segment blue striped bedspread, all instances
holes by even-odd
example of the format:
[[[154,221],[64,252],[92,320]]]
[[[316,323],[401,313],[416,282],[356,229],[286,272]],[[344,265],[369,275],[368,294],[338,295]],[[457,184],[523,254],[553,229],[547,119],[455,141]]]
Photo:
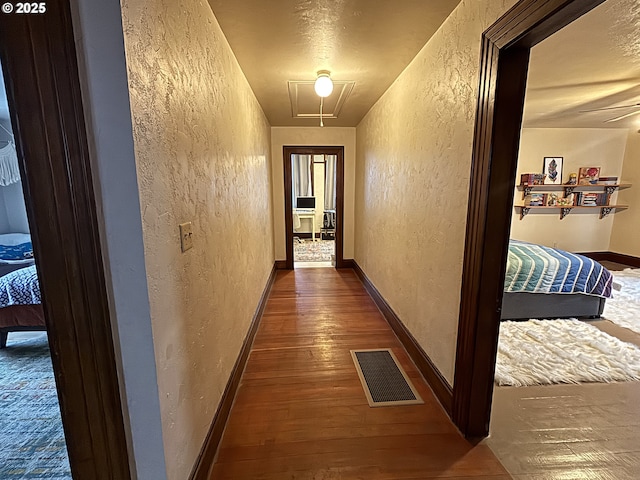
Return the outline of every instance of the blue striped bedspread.
[[[15,305],[22,305],[37,304],[41,303],[41,297],[37,273],[35,265],[13,271],[1,277],[0,278],[0,308]]]
[[[573,294],[580,293],[608,298],[612,297],[612,274],[599,263],[584,256],[548,247],[510,239],[504,292],[555,293]]]

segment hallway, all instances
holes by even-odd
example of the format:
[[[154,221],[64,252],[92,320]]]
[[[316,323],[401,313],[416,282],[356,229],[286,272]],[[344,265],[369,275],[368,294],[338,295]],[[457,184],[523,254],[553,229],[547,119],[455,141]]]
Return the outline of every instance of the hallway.
[[[291,271],[279,271],[269,297],[210,478],[215,479],[376,479],[479,478],[506,479],[510,477],[486,445],[472,446],[460,435],[448,418],[353,271],[324,268],[310,268]],[[425,401],[423,405],[372,408],[368,405],[350,355],[350,349],[391,348]]]

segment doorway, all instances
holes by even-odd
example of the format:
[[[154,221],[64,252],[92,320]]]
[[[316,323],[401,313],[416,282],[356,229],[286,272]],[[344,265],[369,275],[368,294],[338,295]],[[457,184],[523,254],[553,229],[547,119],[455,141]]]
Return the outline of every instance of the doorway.
[[[285,146],[283,150],[285,195],[286,259],[286,269],[292,269],[296,266],[326,266],[339,268],[344,267],[343,250],[344,170],[344,146],[316,147],[305,147]]]
[[[48,478],[71,479],[71,475],[47,336],[42,302],[29,227],[14,135],[10,119],[4,79],[0,71],[0,293],[0,384],[0,478],[27,478],[36,475]]]
[[[452,417],[457,426],[467,437],[483,437],[488,436],[502,299],[512,210],[512,197],[516,181],[516,172],[530,48],[605,1],[603,0],[521,0],[483,34],[478,103],[475,126],[461,298],[460,316],[456,357]]]
[[[111,479],[116,478],[125,480],[131,477],[106,285],[93,184],[69,1],[47,3],[45,13],[30,15],[3,14],[0,18],[0,55],[19,167],[38,276],[47,333],[71,471],[74,478]]]

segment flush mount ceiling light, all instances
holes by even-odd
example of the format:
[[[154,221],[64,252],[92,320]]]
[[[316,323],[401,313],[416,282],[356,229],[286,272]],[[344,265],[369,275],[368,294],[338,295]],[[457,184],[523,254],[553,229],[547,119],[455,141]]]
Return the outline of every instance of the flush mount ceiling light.
[[[324,98],[330,96],[333,90],[333,83],[330,77],[330,72],[326,70],[321,70],[317,72],[317,78],[314,84],[314,89],[318,96],[320,96],[320,126],[323,127],[323,102]]]
[[[317,78],[314,85],[315,92],[321,97],[328,97],[332,93],[333,89],[333,83],[330,77],[330,72],[326,70],[321,70],[317,72]]]

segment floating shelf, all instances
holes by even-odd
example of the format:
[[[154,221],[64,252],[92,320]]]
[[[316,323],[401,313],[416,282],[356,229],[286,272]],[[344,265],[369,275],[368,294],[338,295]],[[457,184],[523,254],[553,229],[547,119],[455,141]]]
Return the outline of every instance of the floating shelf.
[[[573,209],[582,210],[599,210],[600,218],[604,218],[614,210],[629,208],[628,205],[610,205],[588,206],[567,205],[545,206],[537,206],[515,205],[515,208],[520,210],[520,219],[524,218],[527,214],[539,211],[560,210],[560,219],[562,219],[568,215]]]
[[[565,197],[571,194],[575,191],[585,191],[600,190],[604,191],[609,195],[613,194],[618,189],[622,189],[631,187],[631,183],[605,184],[573,185],[533,185],[525,183],[517,186],[518,189],[523,191],[522,199],[523,199],[533,191],[545,191],[549,192],[558,191],[564,191],[564,195]]]

